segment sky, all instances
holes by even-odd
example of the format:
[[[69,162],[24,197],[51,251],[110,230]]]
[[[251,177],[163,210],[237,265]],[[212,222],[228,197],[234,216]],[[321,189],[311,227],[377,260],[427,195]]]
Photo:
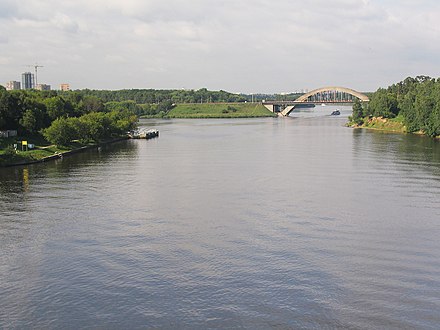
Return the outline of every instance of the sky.
[[[21,81],[21,73],[35,70],[30,66],[39,63],[38,82],[49,84],[56,90],[61,83],[69,83],[72,89],[129,89],[134,88],[223,90],[239,93],[285,93],[310,90],[326,86],[342,86],[364,92],[373,91],[400,81],[409,76],[426,75],[438,78],[440,73],[440,1],[434,0],[208,0],[0,0],[0,85],[12,80]]]

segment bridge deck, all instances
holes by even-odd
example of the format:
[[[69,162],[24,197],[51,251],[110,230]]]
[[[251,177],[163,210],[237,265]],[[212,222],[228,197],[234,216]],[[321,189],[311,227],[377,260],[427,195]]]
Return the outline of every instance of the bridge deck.
[[[348,104],[354,103],[354,100],[342,100],[336,101],[332,100],[328,101],[276,101],[268,100],[261,103],[264,105],[284,105],[288,106],[289,105],[308,104],[335,104],[339,104],[350,103]]]

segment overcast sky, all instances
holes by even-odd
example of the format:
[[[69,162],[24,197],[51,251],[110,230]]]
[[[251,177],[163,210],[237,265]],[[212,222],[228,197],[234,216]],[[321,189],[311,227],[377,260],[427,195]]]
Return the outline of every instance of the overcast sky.
[[[247,93],[278,93],[312,89],[330,85],[344,86],[361,91],[373,91],[412,76],[423,74],[433,77],[440,77],[440,1],[432,0],[185,0],[0,0],[0,85],[10,80],[21,80],[21,73],[30,69],[26,65],[37,63],[45,67],[39,69],[38,82],[50,84],[55,89],[62,83],[69,83],[73,89],[121,89],[125,88],[192,89],[204,88]]]

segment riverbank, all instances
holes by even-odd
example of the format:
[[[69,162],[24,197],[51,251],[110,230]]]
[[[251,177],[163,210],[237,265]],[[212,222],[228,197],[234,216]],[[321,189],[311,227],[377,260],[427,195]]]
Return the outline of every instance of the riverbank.
[[[363,124],[358,124],[348,123],[347,126],[354,128],[363,128],[382,131],[386,132],[399,133],[408,133],[405,125],[403,121],[403,116],[398,116],[392,119],[380,117],[373,117],[365,120]],[[421,131],[410,133],[415,135],[428,136]],[[436,139],[440,139],[440,135],[432,138]]]
[[[391,132],[407,133],[406,127],[403,122],[403,117],[398,117],[390,119],[381,117],[373,117],[367,119],[361,124],[348,123],[347,126],[354,128],[363,128],[379,130]]]
[[[131,137],[125,136],[107,140],[105,140],[98,143],[85,145],[75,141],[70,147],[60,147],[52,145],[50,146],[44,146],[38,147],[33,150],[25,151],[17,151],[11,150],[0,155],[0,167],[7,167],[27,165],[45,162],[65,157],[91,149],[117,142],[129,139]]]
[[[244,118],[267,117],[275,117],[276,115],[268,110],[261,103],[205,103],[201,104],[193,103],[191,104],[178,104],[171,109],[164,117],[167,118]]]

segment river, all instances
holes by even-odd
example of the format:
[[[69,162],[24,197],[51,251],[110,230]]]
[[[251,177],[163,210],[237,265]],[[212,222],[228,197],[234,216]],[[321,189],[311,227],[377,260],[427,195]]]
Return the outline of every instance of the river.
[[[318,108],[292,114],[293,118],[174,120],[142,120],[141,126],[160,129],[160,137],[152,140],[130,140],[44,164],[0,169],[0,328],[77,329],[81,328],[188,329],[224,328],[262,329],[341,328],[367,329],[402,328],[437,329],[440,324],[440,142],[424,137],[345,128],[349,109],[343,108],[341,116],[327,116],[332,107]]]

